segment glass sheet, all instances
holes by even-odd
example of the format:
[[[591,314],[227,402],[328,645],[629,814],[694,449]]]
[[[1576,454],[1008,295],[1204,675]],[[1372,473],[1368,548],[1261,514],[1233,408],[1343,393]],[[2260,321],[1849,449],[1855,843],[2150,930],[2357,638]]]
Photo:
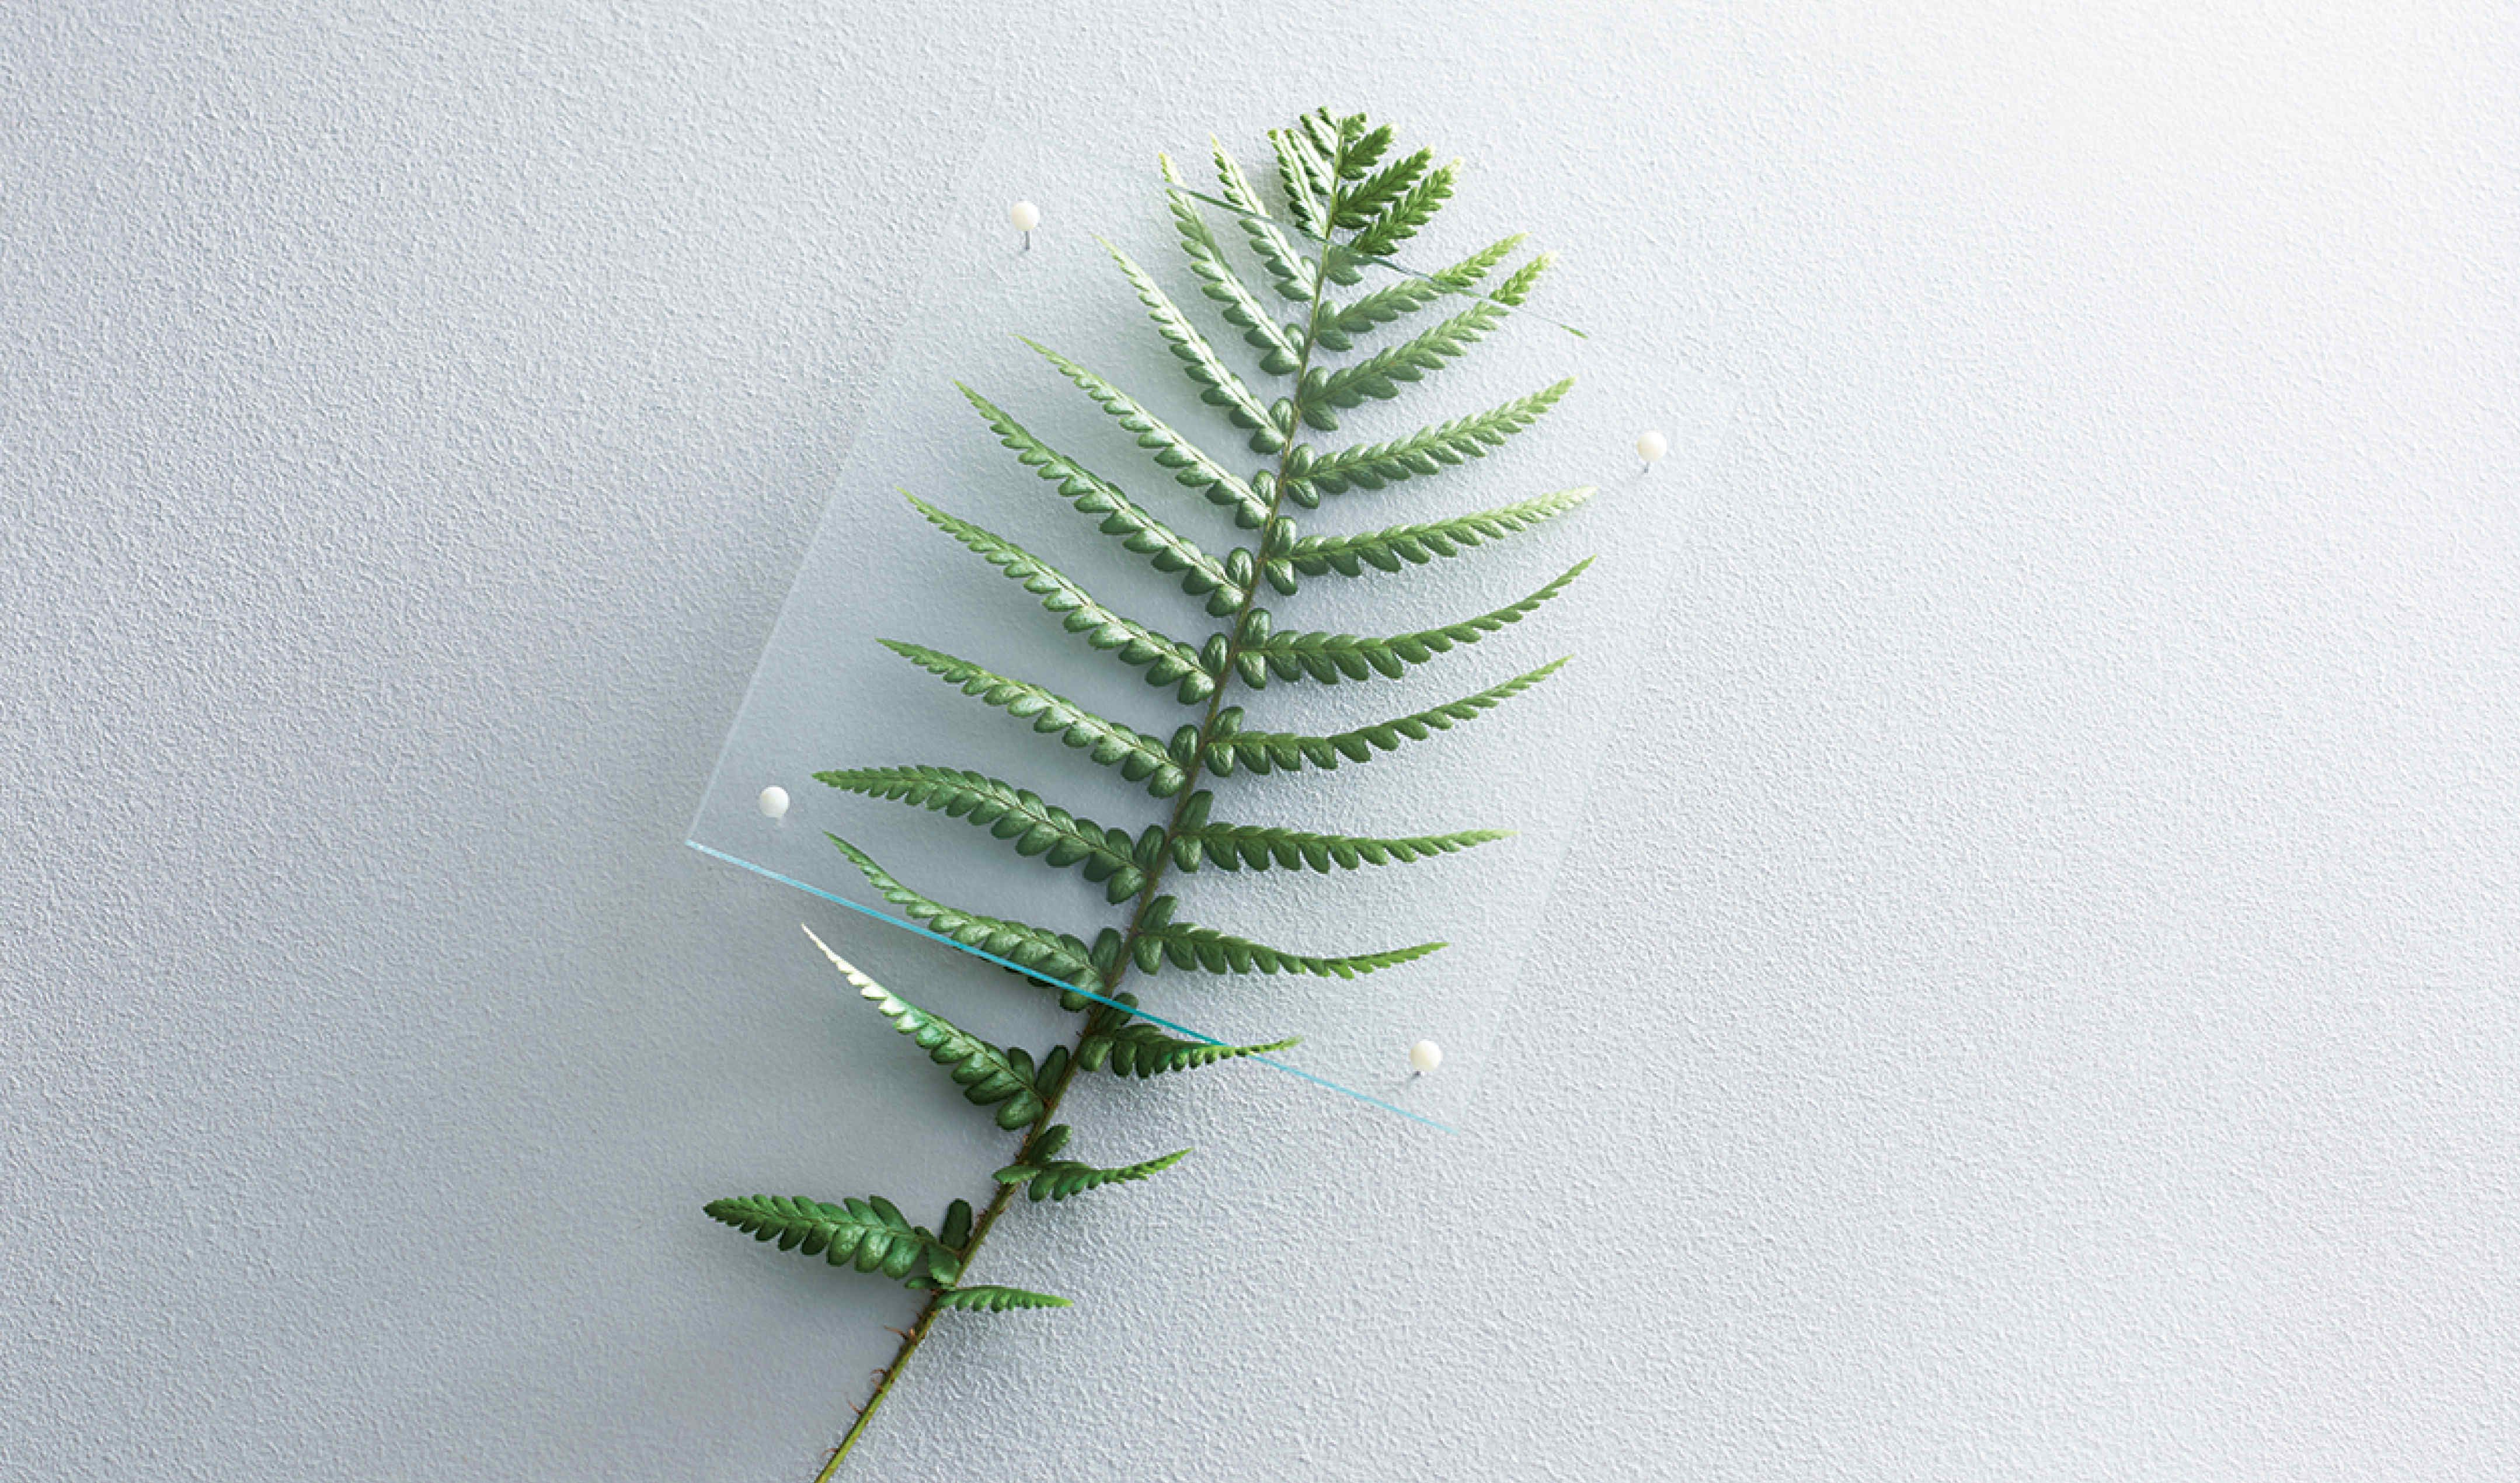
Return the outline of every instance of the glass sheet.
[[[1281,465],[1201,398],[1111,252],[1140,264],[1265,405],[1285,387],[1206,296],[1181,246],[1171,202],[1193,208],[1273,315],[1298,321],[1305,306],[1277,296],[1198,148],[1183,157],[1189,191],[1170,194],[1144,161],[1058,154],[1010,137],[977,158],[940,203],[918,296],[874,402],[832,479],[829,509],[778,620],[688,836],[695,848],[828,902],[802,913],[826,939],[895,992],[989,1037],[1043,1051],[1076,1033],[1053,991],[911,925],[829,837],[842,835],[905,886],[950,906],[1094,940],[1102,927],[1126,929],[1138,905],[956,817],[819,784],[820,772],[924,764],[975,772],[1131,835],[1171,817],[1179,797],[1163,797],[882,647],[897,640],[1045,688],[1162,743],[1209,711],[1062,627],[1038,598],[925,519],[911,495],[1050,562],[1103,605],[1195,648],[1228,624],[1009,452],[958,382],[1217,559],[1259,538],[1172,473],[1028,340],[1089,368],[1240,476]],[[1278,633],[1407,634],[1509,607],[1589,558],[1594,564],[1530,615],[1389,678],[1226,683],[1245,731],[1331,736],[1429,710],[1571,656],[1571,662],[1512,698],[1358,762],[1205,778],[1211,822],[1389,839],[1500,828],[1512,836],[1418,861],[1349,869],[1165,869],[1155,890],[1178,898],[1174,920],[1300,954],[1333,957],[1444,941],[1442,952],[1357,977],[1130,968],[1116,985],[1173,1036],[1240,1045],[1302,1036],[1301,1045],[1213,1071],[1370,1103],[1415,1125],[1462,1126],[1489,1063],[1552,1025],[1557,974],[1524,957],[1625,699],[1652,682],[1637,668],[1702,489],[1695,479],[1733,407],[1726,382],[1663,350],[1649,326],[1586,324],[1582,305],[1617,305],[1616,286],[1584,284],[1581,263],[1561,262],[1468,353],[1297,438],[1322,453],[1390,439],[1575,379],[1549,413],[1499,446],[1434,473],[1280,507],[1308,537],[1429,521],[1591,485],[1597,494],[1556,517],[1394,572],[1302,575],[1292,596],[1258,586]],[[1483,206],[1474,174],[1436,223],[1397,254],[1418,269],[1440,269],[1513,229]],[[1479,301],[1457,293],[1316,361],[1335,369],[1430,328]],[[1331,299],[1350,302],[1399,276],[1372,263]],[[1525,244],[1479,287],[1492,292],[1541,245]],[[1264,142],[1243,166],[1276,199]],[[1029,241],[1010,223],[1017,200],[1040,207]],[[1440,1066],[1418,1074],[1412,1049],[1440,1046]],[[1651,431],[1670,451],[1648,467],[1638,443]],[[788,793],[784,817],[764,813],[768,787]]]

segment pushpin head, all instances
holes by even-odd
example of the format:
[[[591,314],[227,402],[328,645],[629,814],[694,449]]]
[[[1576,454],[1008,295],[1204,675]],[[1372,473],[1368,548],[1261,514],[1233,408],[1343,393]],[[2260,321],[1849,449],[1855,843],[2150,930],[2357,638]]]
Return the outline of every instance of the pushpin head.
[[[1443,1060],[1443,1052],[1437,1044],[1430,1040],[1420,1040],[1412,1046],[1409,1053],[1409,1059],[1414,1071],[1419,1074],[1431,1073],[1438,1069]]]
[[[1028,201],[1014,202],[1009,209],[1009,218],[1017,231],[1028,233],[1036,229],[1041,221],[1040,209]]]
[[[1661,431],[1647,431],[1639,437],[1636,446],[1638,454],[1642,461],[1649,465],[1660,461],[1669,451],[1668,439]]]
[[[760,811],[765,817],[774,821],[781,820],[789,807],[789,796],[784,787],[773,786],[764,788],[759,795],[757,802]]]

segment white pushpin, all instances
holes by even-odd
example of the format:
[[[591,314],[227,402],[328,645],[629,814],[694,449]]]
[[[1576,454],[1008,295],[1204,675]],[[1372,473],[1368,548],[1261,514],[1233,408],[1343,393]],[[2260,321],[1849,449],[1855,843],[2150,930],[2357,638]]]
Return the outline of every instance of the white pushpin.
[[[790,802],[789,795],[784,787],[773,786],[763,788],[757,799],[758,808],[765,817],[773,821],[782,820],[788,809]]]
[[[1041,215],[1039,208],[1029,201],[1019,201],[1010,207],[1009,216],[1012,223],[1023,236],[1023,251],[1029,251],[1031,232],[1040,225]]]
[[[1443,1059],[1443,1052],[1437,1044],[1430,1040],[1420,1040],[1413,1045],[1409,1052],[1409,1059],[1413,1069],[1413,1075],[1421,1075],[1437,1071]]]
[[[1639,437],[1636,444],[1637,453],[1650,472],[1650,467],[1665,457],[1670,449],[1667,437],[1659,430],[1648,430]]]

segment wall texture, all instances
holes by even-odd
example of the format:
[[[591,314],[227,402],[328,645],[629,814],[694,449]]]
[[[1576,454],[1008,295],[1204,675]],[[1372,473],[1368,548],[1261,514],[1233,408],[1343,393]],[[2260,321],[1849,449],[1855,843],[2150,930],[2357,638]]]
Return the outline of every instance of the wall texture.
[[[741,1247],[692,1208],[731,1183],[820,1189],[985,1147],[868,1147],[825,1057],[850,1025],[791,944],[800,903],[679,849],[680,831],[908,299],[934,172],[1011,117],[1081,143],[1242,137],[1319,100],[1401,118],[1629,276],[1637,304],[1737,378],[1746,402],[1638,707],[1562,890],[1522,1055],[1489,1076],[1484,1132],[1420,1138],[1253,1076],[1092,1113],[1211,1151],[1142,1193],[1008,1227],[1006,1263],[1089,1299],[1055,1319],[957,1326],[899,1394],[862,1478],[2437,1479],[2520,1473],[2520,32],[2503,5],[1989,7],[1210,4],[1120,22],[1106,5],[74,6],[20,0],[0,11],[0,1463],[7,1477],[801,1479],[888,1346],[900,1296]]]

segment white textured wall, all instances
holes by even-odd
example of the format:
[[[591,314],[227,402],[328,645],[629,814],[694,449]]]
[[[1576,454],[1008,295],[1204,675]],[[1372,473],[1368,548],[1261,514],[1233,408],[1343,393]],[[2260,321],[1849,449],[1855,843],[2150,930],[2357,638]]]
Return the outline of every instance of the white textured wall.
[[[908,1307],[897,1294],[742,1246],[692,1208],[730,1185],[842,1189],[941,1155],[851,1137],[868,1092],[824,1074],[847,1022],[792,943],[800,905],[676,843],[907,296],[931,175],[1012,115],[1074,140],[1240,138],[1316,100],[1371,108],[1468,157],[1516,206],[1538,205],[1742,384],[1747,411],[1585,842],[1519,1057],[1489,1076],[1485,1132],[1415,1137],[1251,1075],[1082,1115],[1205,1151],[1159,1185],[1005,1227],[1005,1263],[1087,1299],[1064,1316],[962,1326],[922,1359],[859,1477],[2441,1479],[2520,1473],[2520,34],[2505,5],[1531,6],[1215,5],[1124,25],[1100,6],[236,8],[13,3],[0,19],[0,1473],[13,1478],[802,1478]]]

